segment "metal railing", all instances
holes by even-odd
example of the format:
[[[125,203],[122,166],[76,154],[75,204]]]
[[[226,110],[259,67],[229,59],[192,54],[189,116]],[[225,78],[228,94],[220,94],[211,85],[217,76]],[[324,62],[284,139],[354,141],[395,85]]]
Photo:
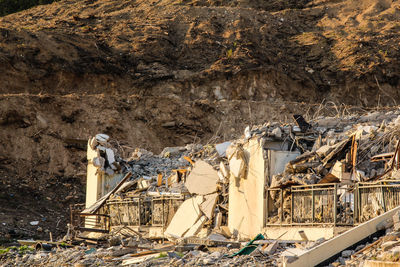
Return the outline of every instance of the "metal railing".
[[[168,226],[179,207],[183,202],[185,198],[181,195],[182,196],[167,196],[153,197],[152,200],[152,212],[151,210],[152,218],[152,225],[155,226],[164,226],[164,227]]]
[[[341,186],[338,184],[323,184],[296,186],[285,189],[268,189],[266,201],[266,226],[281,225],[325,225],[344,226],[353,225],[354,221],[354,205],[353,188],[346,185]],[[272,198],[276,201],[271,205]]]
[[[273,188],[271,189],[267,189],[266,200],[266,217],[265,221],[267,225],[291,225],[291,212],[292,208],[287,206],[292,204],[288,199],[289,196],[289,199],[291,194],[290,192],[290,188],[283,189],[279,188]]]
[[[133,197],[120,200],[108,200],[106,204],[107,208],[107,211],[111,218],[111,226],[118,226],[122,225],[129,226],[139,226],[143,225],[162,226],[168,226],[179,206],[185,200],[183,195],[178,196],[175,196]]]
[[[400,205],[400,181],[392,180],[384,180],[374,183],[360,183],[356,185],[357,190],[356,199],[357,201],[355,218],[357,223],[361,223],[371,219]]]
[[[151,198],[142,197],[133,197],[131,198],[126,198],[122,200],[108,200],[106,204],[108,212],[110,216],[111,220],[110,219],[111,226],[120,226],[118,225],[133,226],[148,225],[151,221]]]
[[[107,214],[95,214],[81,213],[84,207],[84,204],[79,204],[75,205],[70,205],[70,214],[71,224],[75,233],[80,232],[93,232],[108,233],[110,230],[110,216]]]

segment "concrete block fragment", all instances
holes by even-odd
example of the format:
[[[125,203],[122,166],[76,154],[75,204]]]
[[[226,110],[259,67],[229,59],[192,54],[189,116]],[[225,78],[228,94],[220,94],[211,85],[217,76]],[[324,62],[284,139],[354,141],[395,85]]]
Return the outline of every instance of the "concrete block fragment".
[[[108,135],[104,134],[97,134],[95,137],[97,142],[104,145],[108,141],[110,137]]]
[[[107,159],[110,165],[115,162],[115,155],[113,150],[108,148],[107,147],[106,152]]]
[[[213,167],[204,161],[200,160],[195,163],[193,170],[190,173],[185,183],[186,188],[188,189],[190,193],[195,194],[204,195],[216,192],[217,188],[217,182],[219,178],[217,171],[212,168]]]
[[[231,234],[230,230],[228,226],[221,226],[220,228],[221,232],[225,237],[230,238],[232,237],[232,232]]]
[[[351,256],[354,252],[353,250],[346,250],[342,251],[341,255],[343,258],[347,258]]]
[[[196,223],[192,225],[189,229],[184,235],[184,237],[188,237],[195,236],[200,230],[203,226],[206,221],[207,221],[207,217],[205,216],[201,216],[197,221]]]
[[[165,232],[166,236],[174,239],[182,237],[194,225],[202,215],[200,209],[200,205],[203,201],[203,196],[198,196],[185,200],[178,209],[171,221]],[[194,230],[193,228],[191,232]]]
[[[227,166],[221,161],[220,164],[220,170],[224,176],[224,177],[229,178],[229,170]]]
[[[393,222],[392,218],[390,218],[385,220],[384,220],[380,222],[380,223],[376,225],[376,229],[379,231],[380,230],[384,230],[389,228],[393,226]]]
[[[276,251],[279,245],[278,241],[275,241],[270,244],[264,249],[263,248],[263,253],[269,255],[273,255]]]
[[[400,222],[398,222],[393,225],[393,230],[396,231],[400,231]]]
[[[207,238],[208,240],[215,241],[228,241],[228,239],[222,235],[217,233],[214,233],[210,234]]]
[[[216,192],[215,194],[213,194],[205,196],[205,198],[204,202],[200,205],[200,209],[208,219],[211,219],[213,215],[214,210],[216,205],[216,202],[218,195]]]
[[[275,128],[274,131],[273,129],[271,133],[277,138],[279,139],[282,138],[282,129],[281,131],[280,127]]]
[[[395,213],[392,218],[393,218],[393,222],[394,224],[399,223],[400,223],[400,211],[399,211]]]
[[[388,241],[384,242],[381,246],[381,248],[383,251],[387,251],[396,246],[400,244],[400,241]]]
[[[103,168],[105,163],[105,159],[101,157],[96,157],[94,158],[93,158],[92,162],[94,166],[99,168]]]
[[[226,156],[226,152],[227,148],[231,145],[231,142],[226,142],[222,143],[215,145],[215,147],[218,153],[221,157],[225,157]]]

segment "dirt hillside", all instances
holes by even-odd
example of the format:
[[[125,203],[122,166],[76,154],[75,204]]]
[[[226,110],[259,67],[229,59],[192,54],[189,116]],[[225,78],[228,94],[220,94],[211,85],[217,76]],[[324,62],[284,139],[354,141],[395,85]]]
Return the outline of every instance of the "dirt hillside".
[[[85,148],[87,138],[99,132],[107,133],[118,140],[129,149],[140,147],[159,153],[164,146],[174,146],[197,142],[203,143],[228,140],[241,134],[245,126],[273,120],[290,120],[293,113],[307,114],[309,119],[322,114],[337,115],[350,109],[339,104],[343,103],[353,105],[353,110],[359,112],[368,107],[395,105],[399,104],[400,50],[400,2],[386,0],[346,1],[334,0],[295,1],[289,0],[259,1],[195,0],[125,1],[106,0],[90,1],[67,0],[41,6],[0,18],[0,225],[0,239],[40,236],[47,236],[45,229],[61,235],[68,218],[67,205],[84,201],[86,155]],[[29,220],[40,220],[39,227],[30,225]],[[328,103],[327,109],[321,109],[319,103]]]
[[[398,98],[399,79],[400,3],[396,1],[384,0],[357,1],[353,0],[331,1],[326,0],[306,1],[195,1],[167,0],[153,1],[139,0],[133,1],[121,0],[77,1],[69,0],[38,7],[0,19],[0,74],[1,81],[0,92],[5,93],[93,94],[100,93],[110,94],[171,95],[186,99],[247,99],[258,100],[276,98],[287,100],[320,102],[323,98],[357,105],[394,104]]]

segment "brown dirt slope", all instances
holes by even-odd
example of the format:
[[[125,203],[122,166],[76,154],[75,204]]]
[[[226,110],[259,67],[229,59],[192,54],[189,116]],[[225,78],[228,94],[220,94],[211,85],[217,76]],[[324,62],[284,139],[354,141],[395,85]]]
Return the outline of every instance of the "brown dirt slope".
[[[398,100],[399,77],[400,5],[399,1],[381,0],[369,0],[365,1],[347,0],[281,1],[173,0],[148,1],[144,0],[114,0],[80,1],[67,0],[35,8],[0,19],[0,72],[1,78],[0,93],[48,93],[52,94],[87,93],[158,95],[174,95],[187,99],[215,98],[260,100],[274,98],[289,100],[318,102],[325,99],[361,105],[392,104]]]

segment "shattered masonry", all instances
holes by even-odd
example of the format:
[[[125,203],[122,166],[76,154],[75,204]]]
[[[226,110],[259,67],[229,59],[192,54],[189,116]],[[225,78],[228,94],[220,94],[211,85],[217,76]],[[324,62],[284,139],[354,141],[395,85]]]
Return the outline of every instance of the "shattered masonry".
[[[325,225],[350,227],[369,220],[399,205],[395,200],[383,196],[382,191],[395,192],[385,185],[390,184],[397,188],[400,127],[400,117],[392,111],[385,114],[376,112],[361,116],[349,116],[342,118],[327,117],[308,122],[300,115],[295,115],[293,124],[282,125],[278,123],[271,123],[260,126],[246,127],[243,138],[219,144],[203,146],[197,145],[167,148],[159,155],[137,148],[128,159],[122,159],[120,150],[107,135],[99,134],[88,141],[88,168],[86,208],[81,214],[102,214],[109,217],[110,234],[114,234],[127,226],[134,233],[148,239],[166,238],[175,243],[190,242],[222,241],[227,243],[239,240],[249,240],[261,233],[273,239],[290,239],[288,234],[281,234],[284,225]],[[336,233],[311,235],[308,230],[295,233],[295,240],[324,240],[333,237]],[[98,237],[102,234],[81,233],[80,238]],[[81,222],[89,228],[98,228],[101,223],[90,226],[87,218]],[[121,182],[128,172],[132,177]]]

